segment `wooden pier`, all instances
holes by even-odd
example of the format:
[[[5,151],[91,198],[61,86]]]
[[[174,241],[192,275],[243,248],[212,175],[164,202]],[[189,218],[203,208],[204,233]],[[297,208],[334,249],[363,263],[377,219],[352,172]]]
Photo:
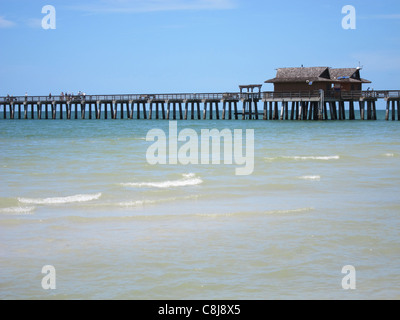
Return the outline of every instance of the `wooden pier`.
[[[0,97],[0,119],[130,119],[203,120],[209,119],[238,120],[334,120],[356,120],[356,109],[358,108],[361,120],[376,120],[376,102],[380,99],[386,100],[386,120],[400,120],[400,90],[384,91],[352,91],[340,92],[332,91],[324,92],[323,90],[294,92],[256,92],[250,91],[242,92],[242,88],[260,88],[259,84],[250,86],[241,86],[240,92],[232,93],[199,93],[100,95],[58,96],[34,96]],[[345,111],[347,105],[348,114]]]

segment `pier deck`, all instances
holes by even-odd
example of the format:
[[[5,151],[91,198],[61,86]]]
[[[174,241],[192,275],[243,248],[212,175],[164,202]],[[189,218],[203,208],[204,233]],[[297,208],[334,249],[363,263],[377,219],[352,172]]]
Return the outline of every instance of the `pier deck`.
[[[253,119],[276,120],[346,120],[345,104],[348,104],[349,116],[350,121],[355,119],[355,104],[358,103],[361,120],[376,120],[376,100],[383,99],[386,103],[386,120],[400,120],[400,90],[359,91],[327,92],[321,91],[287,92],[274,92],[196,93],[156,94],[139,94],[59,96],[34,96],[0,97],[0,119],[114,119],[121,118],[181,120],[194,119]],[[238,109],[239,102],[243,106]]]

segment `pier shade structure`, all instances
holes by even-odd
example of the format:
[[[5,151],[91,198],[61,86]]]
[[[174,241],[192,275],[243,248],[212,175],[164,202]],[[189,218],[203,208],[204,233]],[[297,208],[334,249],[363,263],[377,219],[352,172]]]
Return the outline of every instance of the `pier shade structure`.
[[[362,85],[372,83],[360,77],[360,68],[348,68],[334,69],[327,67],[302,68],[283,68],[277,69],[276,77],[264,82],[274,84],[274,91],[261,91],[262,84],[240,85],[238,92],[212,93],[135,94],[96,95],[24,96],[0,97],[0,119],[150,119],[183,120],[193,119],[202,120],[210,119],[275,120],[337,120],[356,119],[355,113],[358,106],[360,120],[376,120],[376,101],[383,98],[386,102],[386,120],[400,120],[400,90],[363,90]],[[347,116],[345,110],[346,103],[349,111]]]

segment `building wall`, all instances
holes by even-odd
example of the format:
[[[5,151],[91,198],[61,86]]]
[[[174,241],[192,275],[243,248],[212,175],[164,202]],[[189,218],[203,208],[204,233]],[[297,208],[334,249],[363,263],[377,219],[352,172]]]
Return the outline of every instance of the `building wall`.
[[[289,92],[310,91],[319,90],[321,89],[325,91],[329,90],[331,89],[331,85],[330,83],[322,82],[316,82],[311,85],[310,85],[305,82],[297,82],[295,83],[275,83],[274,86],[274,91],[277,92]]]
[[[344,83],[340,85],[341,89],[341,91],[360,91],[362,89],[362,85],[360,84],[358,84]]]
[[[310,85],[305,82],[298,82],[294,83],[274,83],[274,92],[289,92],[310,91],[319,90],[321,89],[325,91],[334,90],[334,86],[330,83],[324,82],[316,82]],[[362,85],[360,84],[343,83],[339,85],[341,91],[357,91],[362,90]],[[335,87],[339,88],[337,84]]]

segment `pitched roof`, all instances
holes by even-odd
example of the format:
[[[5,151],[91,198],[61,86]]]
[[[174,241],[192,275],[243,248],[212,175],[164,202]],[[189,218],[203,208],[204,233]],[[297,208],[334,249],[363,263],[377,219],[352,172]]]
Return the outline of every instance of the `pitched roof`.
[[[357,71],[360,69],[354,68],[337,68],[333,69],[334,68],[330,69],[331,77],[332,79],[349,78],[353,77],[357,79],[358,78],[359,80],[359,72],[357,76]]]
[[[302,67],[300,68],[281,68],[277,69],[277,73],[275,78],[265,81],[265,83],[290,82],[301,82],[309,80],[310,81],[326,81],[330,79],[329,68],[327,67]]]
[[[359,73],[360,68],[337,68],[333,69],[333,67],[330,71],[331,76],[332,80],[337,80],[343,82],[354,82],[371,83],[371,81],[364,79],[360,78],[360,71]]]
[[[359,68],[341,68],[317,67],[298,67],[296,68],[281,68],[277,69],[277,73],[275,78],[265,81],[265,83],[273,83],[296,82],[304,82],[308,81],[313,82],[339,82],[372,83],[368,80],[360,78]]]

